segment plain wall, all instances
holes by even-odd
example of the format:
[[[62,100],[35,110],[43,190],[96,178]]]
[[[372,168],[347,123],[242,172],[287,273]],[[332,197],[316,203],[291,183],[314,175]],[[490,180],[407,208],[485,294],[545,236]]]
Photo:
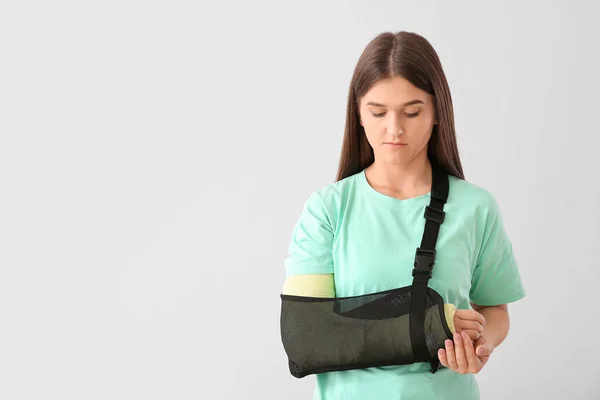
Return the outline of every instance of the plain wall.
[[[490,190],[499,202],[519,263],[528,297],[510,307],[512,326],[509,336],[477,377],[484,399],[600,399],[598,320],[600,205],[598,98],[600,83],[598,4],[590,1],[402,1],[312,1],[271,1],[222,2],[140,1],[72,2],[3,2],[0,8],[0,399],[308,399],[313,395],[314,375],[298,380],[289,374],[279,334],[280,294],[284,279],[284,260],[294,224],[309,193],[334,181],[341,147],[349,82],[358,56],[369,41],[383,31],[411,30],[425,36],[437,50],[449,82],[454,103],[459,148],[467,179]]]

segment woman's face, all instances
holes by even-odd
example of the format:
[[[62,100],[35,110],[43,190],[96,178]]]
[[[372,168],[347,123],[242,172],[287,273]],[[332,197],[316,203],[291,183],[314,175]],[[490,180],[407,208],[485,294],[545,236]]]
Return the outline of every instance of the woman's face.
[[[361,124],[364,128],[368,142],[373,149],[376,161],[394,164],[405,164],[421,155],[426,157],[428,144],[434,124],[437,123],[433,96],[418,88],[401,76],[377,81],[361,99],[359,107]]]

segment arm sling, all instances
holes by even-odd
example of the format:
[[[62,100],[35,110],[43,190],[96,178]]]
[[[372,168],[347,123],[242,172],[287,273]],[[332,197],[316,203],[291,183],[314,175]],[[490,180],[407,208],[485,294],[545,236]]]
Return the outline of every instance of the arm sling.
[[[431,277],[436,254],[435,248],[440,227],[445,218],[444,206],[448,198],[449,186],[448,174],[432,159],[432,180],[431,201],[424,211],[425,225],[421,243],[415,252],[412,285],[358,296],[330,298],[302,296],[281,294],[280,330],[282,343],[288,358],[289,370],[294,377],[301,378],[310,374],[383,366],[412,364],[419,362],[427,362],[431,365],[430,372],[434,373],[441,367],[437,354],[438,349],[444,348],[444,340],[453,338],[444,313],[444,299],[427,284]]]

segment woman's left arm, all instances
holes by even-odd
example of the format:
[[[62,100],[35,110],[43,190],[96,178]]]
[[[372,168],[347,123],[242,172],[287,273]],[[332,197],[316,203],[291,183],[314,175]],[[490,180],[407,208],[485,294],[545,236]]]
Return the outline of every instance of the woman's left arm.
[[[473,309],[483,315],[486,322],[483,328],[482,336],[474,342],[477,355],[489,355],[493,349],[499,346],[504,341],[508,334],[510,327],[510,321],[507,304],[496,305],[492,306],[480,306],[471,302]],[[480,353],[478,346],[484,346],[484,353]],[[491,344],[491,348],[485,349],[485,347],[489,347]]]
[[[445,340],[445,348],[438,349],[438,356],[442,365],[462,374],[471,373],[478,373],[487,362],[494,349],[502,343],[507,336],[510,324],[507,305],[505,304],[490,306],[481,306],[471,303],[473,309],[481,314],[485,320],[481,336],[473,342],[469,337],[466,332],[454,333],[454,340]]]

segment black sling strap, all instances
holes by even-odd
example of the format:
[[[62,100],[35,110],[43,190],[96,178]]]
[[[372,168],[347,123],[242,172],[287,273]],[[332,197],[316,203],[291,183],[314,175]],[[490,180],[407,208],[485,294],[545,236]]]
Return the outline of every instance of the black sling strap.
[[[426,220],[421,246],[416,249],[410,305],[409,324],[411,344],[416,360],[423,362],[429,362],[431,366],[431,372],[435,373],[440,366],[437,355],[432,358],[427,347],[424,329],[426,299],[429,279],[431,278],[436,252],[435,248],[440,227],[446,217],[443,209],[448,197],[449,183],[447,174],[439,164],[431,160],[432,170],[432,187],[430,204],[426,207],[424,216]]]

